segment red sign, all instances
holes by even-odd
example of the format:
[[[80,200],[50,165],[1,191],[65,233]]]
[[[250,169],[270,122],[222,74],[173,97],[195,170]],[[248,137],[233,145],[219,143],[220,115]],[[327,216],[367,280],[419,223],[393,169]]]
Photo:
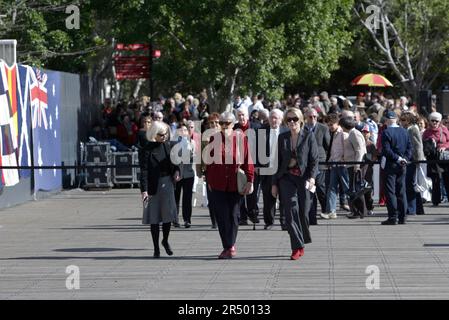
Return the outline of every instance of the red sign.
[[[125,51],[136,51],[145,50],[149,51],[151,45],[145,44],[117,44],[115,49],[121,53],[113,57],[115,69],[116,77],[117,80],[132,79],[130,80],[141,79],[146,79],[150,78],[150,62],[149,52],[143,53],[140,55],[126,55]]]
[[[152,58],[160,58],[161,54],[161,51],[159,50],[153,50],[152,56],[154,57]]]
[[[132,51],[145,50],[149,50],[150,48],[151,47],[147,44],[124,44],[120,43],[116,45],[116,50],[121,51]]]

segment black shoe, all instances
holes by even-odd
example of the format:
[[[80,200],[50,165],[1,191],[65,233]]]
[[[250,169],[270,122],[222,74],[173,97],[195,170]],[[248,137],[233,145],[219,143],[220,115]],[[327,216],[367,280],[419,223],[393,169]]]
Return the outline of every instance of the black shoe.
[[[388,219],[386,220],[382,222],[381,221],[381,225],[395,225],[397,224],[396,220]]]
[[[346,217],[350,219],[355,219],[360,217],[358,216],[360,215],[351,213],[346,216]]]
[[[287,231],[287,226],[286,226],[282,224],[281,227],[281,228],[283,231]]]
[[[239,223],[240,227],[241,226],[249,225],[247,220],[241,220]]]
[[[159,247],[158,249],[154,249],[153,259],[154,258],[160,258],[160,252]]]
[[[398,220],[398,224],[402,224],[400,225],[406,224],[407,219],[403,218],[405,219],[400,219]]]
[[[217,229],[217,225],[216,224],[212,224],[212,229]]]
[[[161,242],[167,254],[167,255],[171,256],[173,255],[173,251],[172,251],[170,246],[167,239],[167,241],[162,240],[162,242]]]
[[[264,226],[264,230],[271,230],[273,228],[273,224],[269,224]]]
[[[181,227],[179,223],[177,222],[173,222],[173,226],[176,228],[180,228]]]
[[[185,228],[190,228],[191,226],[192,225],[188,222],[184,222],[186,223],[184,224]]]

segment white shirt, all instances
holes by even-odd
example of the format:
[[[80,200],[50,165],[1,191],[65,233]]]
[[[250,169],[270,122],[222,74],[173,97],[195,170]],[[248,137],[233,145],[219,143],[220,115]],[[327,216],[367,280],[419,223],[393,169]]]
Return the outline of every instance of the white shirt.
[[[280,128],[274,129],[270,128],[269,144],[270,152],[270,158],[269,165],[271,168],[273,164],[276,156],[277,148],[278,137],[280,132]]]
[[[262,103],[261,101],[257,101],[256,103],[249,106],[248,108],[249,116],[251,116],[251,114],[254,110],[261,111],[259,110],[263,110],[266,108],[264,108]]]

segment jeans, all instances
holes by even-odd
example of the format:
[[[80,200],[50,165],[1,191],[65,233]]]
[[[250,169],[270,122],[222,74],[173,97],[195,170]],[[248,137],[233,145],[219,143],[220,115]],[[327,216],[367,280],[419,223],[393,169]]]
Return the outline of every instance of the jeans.
[[[328,213],[332,212],[336,212],[337,196],[338,186],[338,182],[340,182],[346,195],[349,190],[349,178],[347,169],[344,167],[331,167],[329,170],[329,184],[326,205],[326,210]]]

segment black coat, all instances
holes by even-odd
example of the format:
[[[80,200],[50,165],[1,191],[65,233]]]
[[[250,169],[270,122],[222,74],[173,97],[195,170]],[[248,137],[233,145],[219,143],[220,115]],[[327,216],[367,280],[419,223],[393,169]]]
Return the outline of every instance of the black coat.
[[[314,131],[313,131],[315,136],[318,148],[319,160],[321,162],[325,162],[326,160],[327,151],[329,150],[330,144],[330,131],[327,125],[317,122]],[[321,169],[325,169],[325,167],[321,167]]]
[[[298,138],[296,150],[298,165],[301,173],[301,177],[307,180],[311,178],[315,179],[318,173],[318,167],[319,159],[317,141],[316,143],[315,135],[302,129]],[[278,144],[278,168],[276,173],[273,177],[272,182],[273,185],[278,185],[278,181],[289,171],[288,167],[291,157],[291,132],[289,131],[279,135]]]
[[[179,167],[174,165],[170,160],[170,152],[173,143],[168,141],[164,143],[152,142],[146,142],[145,145],[139,148],[139,163],[141,172],[140,177],[140,186],[141,192],[148,192],[149,195],[153,195],[157,193],[162,164],[167,165],[168,173],[172,176],[177,171],[179,171]]]

